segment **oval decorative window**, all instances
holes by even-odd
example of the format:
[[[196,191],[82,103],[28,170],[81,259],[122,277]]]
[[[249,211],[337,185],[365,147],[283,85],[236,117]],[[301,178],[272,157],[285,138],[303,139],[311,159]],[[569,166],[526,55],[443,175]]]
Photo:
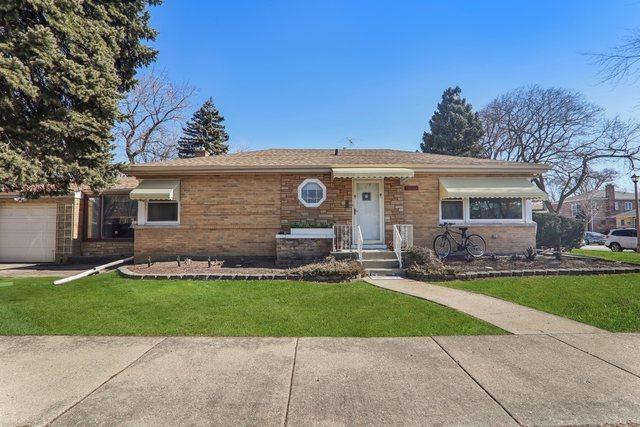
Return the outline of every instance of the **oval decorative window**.
[[[320,180],[311,178],[310,179],[306,179],[298,186],[298,200],[306,207],[318,207],[326,200],[326,187]]]

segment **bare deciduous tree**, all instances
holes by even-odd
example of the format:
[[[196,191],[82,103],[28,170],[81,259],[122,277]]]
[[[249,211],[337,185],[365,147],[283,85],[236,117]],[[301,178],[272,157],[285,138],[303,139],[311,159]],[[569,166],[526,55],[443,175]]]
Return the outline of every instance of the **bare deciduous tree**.
[[[600,66],[600,73],[605,81],[619,81],[626,78],[630,78],[636,81],[640,78],[640,31],[636,31],[621,45],[615,48],[612,52],[592,55],[595,59],[596,64]]]
[[[539,188],[551,194],[557,203],[545,202],[546,207],[552,212],[558,212],[566,198],[577,193],[598,167],[608,160],[625,160],[632,168],[640,157],[640,148],[638,141],[640,134],[640,126],[633,122],[623,121],[618,118],[608,119],[604,116],[602,109],[588,102],[579,93],[557,88],[543,89],[537,86],[517,89],[497,98],[488,104],[480,113],[485,132],[482,142],[485,157],[496,159],[547,164],[552,170],[544,176],[535,177],[534,182]]]
[[[145,162],[175,158],[177,154],[177,144],[179,128],[185,112],[190,106],[191,99],[196,92],[193,87],[186,85],[177,85],[169,81],[165,74],[156,74],[150,73],[141,77],[136,85],[120,103],[121,117],[114,130],[117,145],[123,149],[130,163]]]

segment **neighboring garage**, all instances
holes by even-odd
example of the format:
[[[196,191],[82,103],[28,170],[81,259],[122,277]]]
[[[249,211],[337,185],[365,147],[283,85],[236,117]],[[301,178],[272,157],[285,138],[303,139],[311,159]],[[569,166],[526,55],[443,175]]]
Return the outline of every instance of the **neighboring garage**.
[[[14,194],[0,193],[0,262],[23,262],[27,263],[42,262],[56,262],[65,261],[71,256],[79,252],[80,246],[79,231],[80,193],[75,193],[68,196],[52,197],[43,197],[39,199],[18,201]]]
[[[35,206],[17,203],[13,205],[5,205],[0,208],[0,262],[55,262],[56,240],[56,204]]]

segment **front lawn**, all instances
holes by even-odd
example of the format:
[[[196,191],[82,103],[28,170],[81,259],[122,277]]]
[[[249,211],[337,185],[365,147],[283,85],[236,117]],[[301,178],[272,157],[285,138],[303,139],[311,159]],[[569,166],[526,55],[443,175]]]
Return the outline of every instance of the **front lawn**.
[[[569,318],[614,332],[640,332],[640,274],[620,274],[614,275],[567,276],[522,277],[501,278],[469,281],[457,281],[438,283],[442,285],[485,294]]]
[[[195,335],[218,336],[403,336],[499,334],[504,331],[469,316],[433,303],[377,288],[364,282],[344,284],[322,284],[288,281],[216,281],[140,280],[122,279],[115,272],[91,277],[54,288],[49,278],[0,278],[0,335],[35,335],[39,334],[84,335]]]
[[[617,261],[634,264],[640,264],[640,254],[636,252],[615,252],[600,250],[593,250],[573,249],[572,253],[580,255],[584,255],[608,260],[613,261]]]

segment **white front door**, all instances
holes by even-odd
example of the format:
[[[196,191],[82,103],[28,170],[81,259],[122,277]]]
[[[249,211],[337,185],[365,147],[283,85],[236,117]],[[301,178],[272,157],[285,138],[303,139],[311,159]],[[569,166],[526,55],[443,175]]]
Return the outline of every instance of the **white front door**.
[[[380,182],[356,182],[355,187],[355,204],[354,202],[355,215],[354,219],[356,225],[360,226],[365,243],[382,243],[383,239],[382,233],[381,214],[381,203],[382,203]]]

